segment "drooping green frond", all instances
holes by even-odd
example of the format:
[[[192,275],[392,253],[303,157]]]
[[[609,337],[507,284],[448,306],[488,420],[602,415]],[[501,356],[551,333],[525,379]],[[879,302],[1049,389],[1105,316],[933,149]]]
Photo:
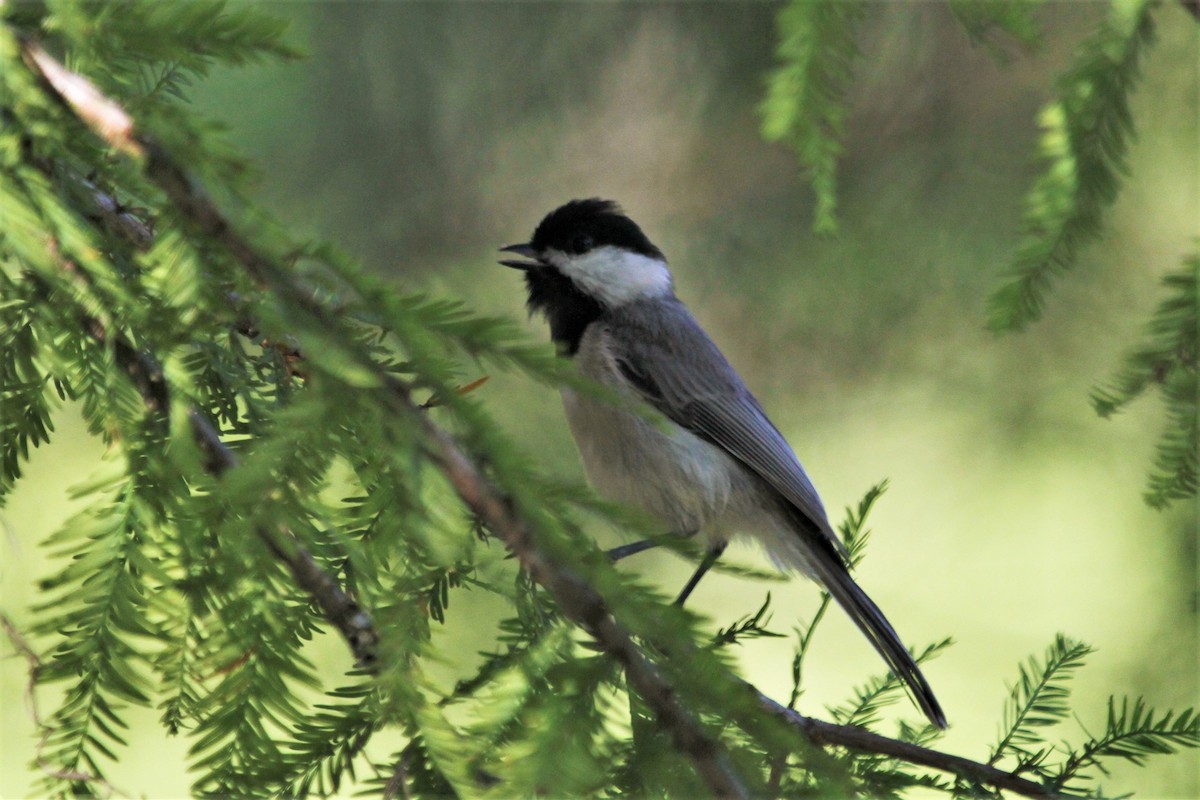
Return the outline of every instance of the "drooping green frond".
[[[125,743],[122,732],[127,726],[124,713],[130,705],[149,705],[150,682],[146,675],[147,653],[153,632],[145,623],[148,596],[163,577],[151,554],[146,526],[152,516],[133,494],[127,480],[110,473],[84,491],[101,493],[92,508],[70,519],[46,544],[71,562],[42,584],[47,597],[39,607],[43,618],[36,631],[54,641],[51,659],[38,677],[40,683],[66,683],[66,696],[52,717],[50,732],[40,756],[55,769],[44,772],[44,789],[57,795],[91,790],[75,776],[86,775],[99,780]]]
[[[1031,755],[1022,748],[1039,745],[1042,741],[1041,729],[1061,722],[1071,711],[1067,703],[1070,693],[1068,682],[1093,650],[1090,646],[1059,634],[1048,648],[1042,661],[1032,656],[1020,667],[1018,680],[1012,687],[1004,709],[1001,737],[993,748],[988,763],[995,763],[1008,753],[1023,759]]]
[[[299,652],[304,640],[310,636],[306,597],[280,598],[271,589],[249,580],[238,581],[236,596],[221,599],[215,612],[223,623],[207,663],[211,685],[196,709],[198,720],[191,749],[192,767],[199,775],[192,790],[198,795],[223,797],[252,791],[266,795],[270,786],[279,785],[288,771],[287,755],[280,743],[289,729],[309,722],[309,710],[296,699],[297,687],[316,685],[312,664]]]
[[[853,0],[793,0],[779,13],[777,24],[776,68],[768,76],[767,94],[760,108],[763,135],[768,141],[783,141],[794,150],[803,168],[807,171],[816,199],[813,227],[819,233],[836,233],[837,184],[836,175],[847,111],[843,95],[858,49],[854,41],[855,28],[866,12],[867,4]]]
[[[1154,0],[1112,0],[1107,18],[1082,45],[1071,66],[1059,80],[1055,100],[1040,111],[1040,155],[1046,167],[1027,196],[1022,223],[1022,241],[1003,285],[992,294],[989,303],[989,325],[995,330],[1019,330],[1040,317],[1049,286],[1073,266],[1079,249],[1100,234],[1102,214],[1115,198],[1125,169],[1125,156],[1134,128],[1128,101],[1139,75],[1139,63],[1152,38]]]
[[[1094,389],[1091,396],[1093,406],[1102,417],[1111,416],[1152,386],[1158,386],[1167,406],[1167,425],[1158,442],[1156,459],[1144,497],[1149,505],[1160,509],[1173,501],[1196,496],[1200,469],[1200,302],[1200,252],[1186,257],[1182,269],[1163,277],[1163,285],[1167,295],[1150,319],[1143,342],[1125,355],[1117,372],[1107,385]]]
[[[154,666],[160,677],[159,691],[163,698],[158,706],[162,709],[161,722],[169,735],[177,735],[194,723],[204,693],[205,661],[202,652],[206,640],[195,605],[190,602],[171,602],[168,594],[164,594],[160,606],[165,617],[159,631],[164,647],[154,658]]]
[[[39,349],[34,324],[35,318],[28,287],[10,279],[0,267],[0,507],[5,503],[9,489],[21,477],[21,464],[28,459],[31,448],[49,442],[53,426],[51,411],[56,403],[53,380],[37,359]]]
[[[612,677],[611,667],[601,658],[569,659],[573,646],[569,628],[560,625],[492,674],[487,686],[468,700],[462,698],[457,702],[469,709],[469,721],[462,731],[472,754],[469,759],[471,773],[494,776],[507,792],[523,794],[539,790],[559,797],[589,794],[601,786],[606,772],[606,756],[612,749],[605,727],[606,710],[602,685]],[[548,747],[557,753],[553,762],[537,757]]]
[[[1003,58],[1002,53],[994,39],[996,31],[1006,34],[1027,47],[1033,47],[1040,43],[1042,35],[1041,27],[1034,16],[1039,0],[950,0],[948,5],[973,42],[986,44],[998,58]]]
[[[277,796],[298,797],[316,796],[326,797],[337,793],[345,780],[354,780],[357,761],[361,760],[362,751],[381,723],[378,711],[378,698],[368,685],[358,684],[330,691],[328,696],[329,702],[316,705],[308,716],[296,725],[295,738],[283,756],[288,768],[281,774],[276,790]]]

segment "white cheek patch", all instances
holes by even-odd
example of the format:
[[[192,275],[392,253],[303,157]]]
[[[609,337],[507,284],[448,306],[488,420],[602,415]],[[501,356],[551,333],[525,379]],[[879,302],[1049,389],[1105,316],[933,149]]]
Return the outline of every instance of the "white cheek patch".
[[[672,277],[664,261],[611,246],[604,246],[576,256],[554,251],[548,253],[549,260],[586,292],[607,305],[615,307],[627,302],[669,294],[672,288]]]

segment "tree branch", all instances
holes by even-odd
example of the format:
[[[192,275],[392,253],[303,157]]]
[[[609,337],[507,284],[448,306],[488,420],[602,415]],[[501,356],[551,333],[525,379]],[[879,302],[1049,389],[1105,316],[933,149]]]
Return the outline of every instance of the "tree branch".
[[[345,638],[359,666],[372,669],[377,661],[379,637],[369,613],[344,591],[335,579],[322,569],[293,533],[281,527],[280,532],[284,541],[263,526],[256,526],[256,533],[273,555],[287,566],[298,586],[309,594],[319,607],[322,614]],[[115,358],[137,387],[149,409],[166,413],[169,407],[168,389],[161,368],[151,356],[132,347],[121,337],[113,341]],[[194,439],[205,456],[205,470],[215,478],[238,466],[240,460],[221,440],[219,433],[202,413],[193,406],[188,409],[187,414]],[[99,321],[93,319],[88,327],[90,334],[101,344],[105,344],[105,333]]]
[[[655,713],[660,723],[671,732],[676,747],[685,753],[718,797],[745,797],[746,793],[739,779],[734,775],[718,742],[710,738],[678,699],[673,689],[640,650],[626,631],[609,613],[602,597],[588,584],[547,557],[537,549],[529,529],[501,493],[458,446],[452,437],[424,415],[417,415],[424,433],[433,446],[431,455],[463,501],[518,557],[526,569],[554,596],[565,616],[588,631],[604,651],[624,667],[631,685]],[[405,393],[394,390],[415,411],[415,407]]]
[[[273,555],[287,566],[298,586],[309,594],[326,618],[346,639],[359,667],[372,668],[377,660],[378,634],[369,613],[362,609],[316,561],[291,532],[281,528],[287,547],[269,531],[259,526],[255,531]],[[133,122],[119,105],[102,95],[87,80],[66,70],[35,43],[21,40],[26,59],[55,91],[57,96],[87,124],[113,146],[133,155],[145,154],[133,136]],[[128,211],[114,196],[106,193],[86,178],[69,173],[66,178],[87,196],[100,223],[129,242],[136,250],[143,251],[153,245],[153,226]],[[120,335],[112,341],[115,359],[135,385],[150,411],[165,414],[169,408],[169,393],[161,368],[152,356],[133,347]],[[205,471],[217,478],[240,463],[235,455],[222,441],[219,433],[199,410],[190,406],[187,413],[193,437],[205,456]],[[84,314],[80,318],[83,327],[98,344],[105,345],[110,338],[101,320]],[[54,169],[47,163],[35,164],[47,177],[54,177]],[[70,273],[83,278],[70,264]],[[81,112],[80,105],[91,110]]]
[[[1028,797],[1043,800],[1059,797],[1057,792],[1044,785],[979,762],[877,734],[859,726],[837,724],[805,716],[779,703],[761,692],[749,683],[745,683],[746,689],[755,695],[761,707],[769,713],[782,719],[803,733],[816,744],[838,746],[853,750],[892,757],[910,763],[927,767]]]
[[[716,796],[746,797],[746,790],[730,766],[719,741],[709,736],[624,628],[611,616],[602,597],[587,583],[539,550],[529,527],[502,493],[447,432],[433,422],[411,399],[407,387],[374,364],[390,408],[415,418],[426,438],[428,454],[449,481],[460,498],[518,557],[524,566],[554,597],[565,616],[587,631],[606,653],[623,665],[631,685],[671,733],[676,747],[685,754]],[[238,234],[211,201],[196,189],[187,175],[154,140],[130,124],[110,125],[116,105],[93,88],[87,92],[77,84],[87,80],[64,69],[33,42],[22,40],[27,61],[85,124],[114,147],[136,156],[144,156],[144,174],[164,191],[179,213],[204,234],[222,245],[255,278],[266,283],[285,301],[301,301],[304,309],[323,321],[332,322],[325,309],[287,278],[285,273]],[[1040,800],[1057,796],[1053,789],[984,764],[887,737],[856,726],[839,725],[806,717],[776,702],[746,683],[765,712],[782,718],[816,744],[837,746],[899,759]],[[203,419],[193,415],[193,428],[226,470],[237,462]]]
[[[292,533],[282,526],[279,532],[286,544],[265,527],[257,526],[256,533],[273,555],[287,566],[298,586],[309,594],[320,609],[322,614],[345,638],[359,666],[371,669],[376,663],[379,638],[370,615],[344,591],[333,577],[326,573]],[[150,413],[166,415],[170,407],[169,389],[160,365],[152,356],[133,347],[123,336],[110,334],[101,319],[81,313],[79,317],[82,328],[101,346],[111,346],[114,359],[134,384]],[[237,457],[222,441],[219,433],[198,409],[191,405],[186,411],[193,436],[204,457],[204,469],[217,479],[240,463]],[[70,262],[63,262],[63,269],[80,280],[84,277]],[[49,286],[37,277],[43,291],[49,294]]]

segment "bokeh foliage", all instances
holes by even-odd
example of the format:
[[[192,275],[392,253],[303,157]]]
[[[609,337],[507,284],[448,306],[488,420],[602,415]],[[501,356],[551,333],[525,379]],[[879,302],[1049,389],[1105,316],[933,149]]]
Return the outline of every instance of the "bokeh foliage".
[[[128,708],[156,706],[167,731],[191,738],[190,769],[198,795],[325,794],[353,780],[380,787],[401,777],[413,794],[692,794],[702,788],[609,658],[586,648],[549,599],[457,501],[425,451],[419,426],[380,400],[380,383],[394,377],[437,403],[427,413],[455,432],[536,530],[538,545],[596,585],[686,700],[733,753],[733,763],[752,789],[805,796],[831,790],[890,795],[921,785],[969,796],[983,789],[879,757],[812,751],[735,691],[727,650],[741,640],[767,635],[768,607],[709,636],[693,615],[664,605],[658,591],[610,569],[582,528],[598,519],[635,531],[639,526],[580,487],[544,475],[493,420],[485,402],[456,390],[485,371],[517,369],[549,385],[568,379],[545,346],[532,344],[508,320],[480,317],[454,301],[396,292],[326,244],[296,239],[252,208],[242,182],[247,166],[180,98],[211,65],[293,55],[270,16],[217,3],[121,5],[59,2],[9,8],[0,39],[0,207],[4,484],[11,487],[30,448],[50,439],[53,408],[70,401],[109,449],[97,480],[76,490],[90,506],[45,541],[63,567],[44,581],[32,636],[45,657],[37,681],[66,688],[34,751],[48,793],[99,793],[108,764],[121,756]],[[1085,647],[1060,639],[1043,660],[1020,670],[993,760],[1052,784],[1087,792],[1104,757],[1135,759],[1198,743],[1194,715],[1156,714],[1135,700],[1113,702],[1107,728],[1073,746],[1049,745],[1042,730],[1068,716],[1063,674],[1078,664]],[[140,167],[93,135],[40,84],[22,55],[22,37],[34,37],[134,113],[138,124],[230,204],[232,215],[282,269],[267,276],[249,274],[223,244],[202,235]],[[380,675],[323,676],[306,654],[326,624],[255,530],[287,530],[373,612],[384,642]],[[426,666],[460,655],[439,649],[433,633],[466,589],[497,595],[508,612],[477,674],[447,693],[428,679]],[[208,473],[187,421],[195,411],[220,432],[242,464],[218,479]],[[856,692],[838,718],[872,725],[882,704],[901,698],[896,681],[881,677]],[[125,345],[151,355],[161,367],[164,405],[148,404],[129,374]],[[407,743],[396,754],[368,755],[367,742],[384,728],[400,730]],[[842,527],[846,539],[859,542],[873,492]],[[806,629],[795,663],[795,699],[815,622]],[[929,743],[937,732],[902,725],[900,738]],[[296,302],[298,287],[318,301],[315,308]]]
[[[1049,288],[1078,262],[1081,249],[1102,236],[1104,211],[1114,203],[1127,169],[1126,153],[1136,128],[1129,101],[1138,81],[1140,65],[1153,44],[1155,20],[1164,4],[1157,0],[1111,0],[1094,30],[1082,40],[1068,68],[1057,78],[1054,99],[1040,111],[1038,153],[1044,168],[1027,195],[1021,226],[1022,238],[1004,280],[989,299],[989,326],[998,331],[1020,331],[1042,316]],[[779,15],[778,67],[772,75],[762,109],[764,137],[789,142],[806,171],[816,200],[812,227],[818,232],[836,233],[836,166],[845,130],[844,90],[857,52],[853,28],[869,4],[792,0]],[[1129,353],[1113,390],[1095,393],[1096,411],[1107,418],[1151,383],[1160,384],[1168,418],[1145,494],[1146,502],[1156,508],[1197,497],[1197,465],[1200,461],[1200,353],[1195,345],[1200,318],[1200,297],[1195,290],[1198,253],[1185,258],[1183,273],[1164,280],[1171,294],[1150,326],[1153,341]],[[992,42],[1002,33],[1029,48],[1041,40],[1034,2],[967,1],[948,4],[973,40]]]

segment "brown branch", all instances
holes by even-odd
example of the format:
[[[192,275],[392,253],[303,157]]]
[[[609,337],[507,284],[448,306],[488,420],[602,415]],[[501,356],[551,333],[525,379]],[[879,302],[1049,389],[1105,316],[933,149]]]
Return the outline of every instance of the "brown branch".
[[[731,768],[719,741],[709,736],[624,628],[611,616],[602,597],[587,583],[539,550],[529,527],[509,501],[447,432],[434,423],[410,398],[407,387],[364,357],[384,385],[384,397],[395,412],[413,415],[424,433],[429,454],[463,501],[518,557],[524,566],[555,598],[565,616],[590,633],[604,651],[623,665],[632,688],[645,700],[717,797],[745,797],[747,792]],[[144,157],[145,175],[162,189],[179,213],[205,235],[220,243],[254,278],[265,283],[285,301],[295,301],[316,320],[337,329],[336,322],[317,301],[303,293],[285,274],[237,233],[211,201],[196,189],[187,175],[154,140],[128,125],[109,134],[104,111],[114,104],[97,92],[82,91],[75,83],[86,80],[61,68],[43,69],[52,59],[31,42],[23,41],[28,59],[65,103],[73,108],[79,118],[116,148]],[[746,685],[765,712],[780,717],[816,744],[837,746],[899,759],[1040,800],[1057,796],[1053,790],[1022,777],[971,760],[883,736],[855,726],[839,725],[803,716]],[[214,437],[210,444],[219,456],[224,446]],[[75,105],[100,102],[96,109]],[[208,438],[210,429],[204,429],[197,438]]]
[[[412,794],[408,785],[408,768],[412,755],[407,749],[398,760],[392,775],[385,786],[383,794],[383,800],[395,800],[398,794],[402,794],[404,800],[413,800]]]
[[[379,638],[371,618],[315,560],[293,533],[281,526],[278,535],[258,525],[256,533],[273,555],[287,566],[298,586],[310,595],[325,617],[346,639],[359,666],[371,668],[376,664]],[[133,383],[150,413],[164,416],[170,411],[169,390],[161,367],[151,355],[135,348],[120,334],[110,334],[102,320],[86,314],[79,314],[80,325],[100,346],[111,346],[114,359]],[[217,479],[240,463],[237,457],[224,443],[210,421],[194,405],[186,411],[193,436],[204,457],[204,469]],[[85,280],[83,273],[71,262],[62,259],[55,243],[51,240],[49,248],[62,265],[64,272],[81,281]],[[49,286],[38,278],[44,292],[49,295]]]
[[[1200,0],[1180,0],[1182,6],[1187,11],[1200,22]]]
[[[564,615],[590,633],[603,650],[623,666],[631,685],[655,713],[659,723],[671,733],[676,748],[689,757],[697,771],[718,797],[745,797],[746,790],[732,770],[719,742],[706,734],[688,709],[683,706],[670,685],[636,645],[629,634],[609,613],[602,597],[587,583],[549,558],[538,549],[528,525],[518,515],[502,494],[459,447],[451,435],[435,424],[426,414],[416,414],[430,447],[430,454],[462,500],[518,557],[524,566],[555,598]],[[403,389],[393,386],[390,393],[415,412],[416,408]]]
[[[285,527],[279,531],[287,545],[263,527],[255,530],[272,554],[287,566],[298,586],[311,596],[325,617],[345,637],[359,666],[369,668],[376,664],[379,638],[371,617],[339,585]],[[137,157],[145,154],[134,134],[132,121],[120,106],[100,93],[84,78],[66,70],[33,41],[21,39],[25,60],[51,87],[62,102],[114,147]],[[119,334],[112,342],[115,359],[136,386],[149,410],[163,415],[169,411],[169,394],[161,368],[152,356],[133,347]],[[112,196],[84,177],[67,175],[87,195],[100,222],[127,240],[137,250],[147,250],[153,242],[153,227],[130,212]],[[217,478],[240,463],[234,453],[223,443],[216,428],[193,406],[187,412],[194,439],[205,456],[204,469]],[[102,321],[89,315],[80,316],[84,328],[101,346],[110,340]],[[77,278],[83,275],[66,261],[63,266]],[[50,176],[54,173],[49,164],[39,163],[37,167]]]
[[[877,734],[859,726],[837,724],[805,716],[779,703],[761,692],[749,683],[744,683],[747,690],[753,693],[761,707],[769,713],[782,719],[805,735],[815,744],[838,746],[857,751],[887,756],[947,773],[1039,800],[1049,800],[1061,796],[1050,787],[979,762]]]
[[[278,537],[263,526],[257,526],[256,533],[273,555],[287,566],[298,586],[309,594],[319,607],[324,618],[335,626],[347,641],[360,667],[373,667],[377,659],[378,634],[370,617],[315,560],[290,531],[281,526]],[[160,366],[149,354],[135,349],[119,336],[112,340],[114,357],[138,389],[149,410],[165,414],[169,408],[168,388]],[[204,467],[215,479],[239,465],[239,459],[224,443],[210,421],[194,406],[187,413],[193,436],[205,457]],[[92,318],[86,328],[98,343],[105,344],[109,338],[100,322]]]

